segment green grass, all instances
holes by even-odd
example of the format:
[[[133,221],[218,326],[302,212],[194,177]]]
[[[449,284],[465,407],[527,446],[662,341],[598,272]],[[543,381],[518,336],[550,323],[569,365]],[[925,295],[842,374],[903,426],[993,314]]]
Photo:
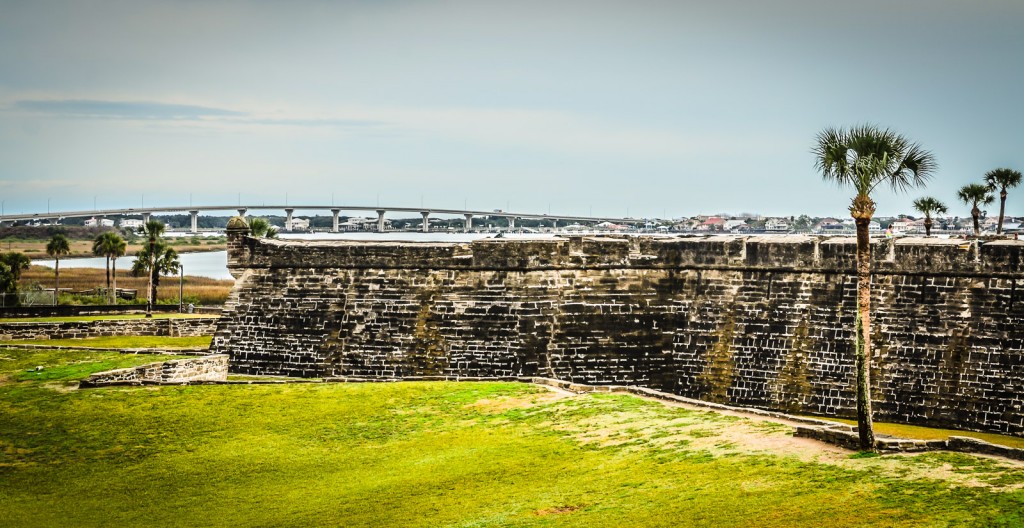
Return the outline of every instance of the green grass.
[[[0,318],[0,323],[25,322],[70,322],[81,321],[114,320],[141,319],[146,316],[143,314],[120,314],[116,315],[100,315],[78,316],[54,317],[14,318]],[[209,317],[215,316],[210,314],[191,314],[169,313],[154,313],[152,318],[157,319],[182,318]]]
[[[929,440],[945,440],[952,436],[970,437],[986,441],[995,444],[1016,448],[1024,448],[1024,438],[1012,436],[960,430],[935,428],[894,423],[874,422],[873,426],[875,433],[910,439]],[[850,425],[857,425],[856,420],[836,418],[813,417],[821,420],[832,421]]]
[[[209,347],[213,336],[172,337],[158,336],[106,336],[100,337],[73,339],[25,340],[0,341],[4,344],[23,344],[57,346],[74,346],[115,349],[134,348],[176,348]]]
[[[948,454],[844,460],[846,466],[813,462],[767,453],[747,453],[731,447],[740,428],[758,429],[743,419],[671,407],[626,395],[592,395],[553,400],[545,389],[514,383],[315,384],[118,388],[65,391],[71,381],[95,371],[153,361],[152,357],[42,350],[4,350],[0,352],[0,480],[0,525],[5,526],[864,526],[1021,526],[1024,507],[1024,476],[969,455]],[[968,486],[938,478],[902,476],[880,464],[911,472],[953,467],[971,478],[985,476],[988,487]],[[38,380],[25,370],[41,364],[53,377]]]

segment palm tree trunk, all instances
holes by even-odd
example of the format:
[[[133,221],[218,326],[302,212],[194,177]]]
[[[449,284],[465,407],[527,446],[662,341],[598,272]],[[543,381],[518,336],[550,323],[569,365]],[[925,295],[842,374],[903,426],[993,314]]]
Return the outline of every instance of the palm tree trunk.
[[[973,220],[974,232],[975,237],[980,237],[980,222],[979,224],[980,211],[976,205],[972,209],[972,216]]]
[[[151,273],[151,280],[150,284],[151,289],[150,296],[151,294],[152,303],[155,307],[155,304],[160,278],[159,273],[156,269],[156,263],[154,263],[154,267]]]
[[[110,289],[111,293],[111,304],[117,305],[116,277],[116,257],[111,259],[112,274],[112,288]]]
[[[873,451],[875,446],[872,419],[870,373],[871,344],[870,335],[871,249],[869,231],[870,218],[856,218],[857,246],[857,306],[855,348],[856,362],[855,360],[857,391],[857,413],[860,447],[861,451]]]
[[[926,230],[926,236],[930,238],[931,227],[932,229],[933,222],[930,217],[926,217],[924,224],[924,226]]]
[[[58,303],[59,289],[59,258],[55,258],[55,284],[53,300],[53,304],[55,307]]]
[[[109,254],[106,257],[106,287],[109,291],[111,284],[111,277],[110,264],[111,260]]]
[[[147,302],[147,308],[145,317],[149,318],[152,317],[152,307],[155,300],[155,296],[153,279],[154,261],[153,250],[154,252],[154,245],[151,241],[150,245],[149,262],[149,294]]]
[[[1000,194],[1000,210],[997,228],[997,235],[1002,233],[1002,228],[1004,220],[1005,204],[1007,196],[1007,192],[1004,187]]]

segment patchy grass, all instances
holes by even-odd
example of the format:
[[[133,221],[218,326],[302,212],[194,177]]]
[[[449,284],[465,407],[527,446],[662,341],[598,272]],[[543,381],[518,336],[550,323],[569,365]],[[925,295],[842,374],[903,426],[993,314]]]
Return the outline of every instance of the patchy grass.
[[[1024,448],[1024,438],[1014,436],[950,429],[933,428],[903,424],[880,422],[874,422],[874,431],[878,434],[883,434],[902,438],[926,440],[945,440],[952,436],[971,437],[995,444],[1016,448]],[[857,424],[856,420],[851,420],[828,417],[813,417],[817,419],[853,425]]]
[[[0,323],[21,322],[71,322],[86,321],[109,320],[121,320],[140,319],[145,318],[145,314],[140,313],[138,314],[113,314],[99,315],[77,316],[35,317],[25,318],[4,318],[0,317]],[[168,312],[164,313],[159,312],[151,314],[153,319],[189,318],[217,317],[217,314],[185,314],[174,312]]]
[[[122,354],[110,351],[80,351],[33,349],[31,350],[0,350],[0,374],[6,382],[16,381],[61,382],[69,386],[77,386],[78,381],[96,372],[129,367],[171,359],[181,359],[181,356],[150,355],[141,355]]]
[[[21,344],[59,346],[73,346],[116,349],[135,348],[178,348],[209,347],[213,336],[172,337],[160,336],[106,336],[100,337],[73,339],[25,340],[0,341],[5,344]]]
[[[122,388],[54,391],[51,381],[20,377],[32,365],[45,362],[44,372],[74,365],[58,377],[61,381],[111,367],[105,361],[147,362],[151,357],[4,350],[0,362],[0,456],[0,524],[15,526],[203,525],[240,526],[814,526],[1017,526],[1024,522],[1024,497],[1016,467],[966,454],[944,459],[935,454],[854,460],[814,443],[801,444],[808,453],[772,447],[774,442],[803,441],[750,420],[673,407],[625,395],[565,395],[532,386],[510,383],[311,384]],[[963,471],[934,476],[947,464]]]

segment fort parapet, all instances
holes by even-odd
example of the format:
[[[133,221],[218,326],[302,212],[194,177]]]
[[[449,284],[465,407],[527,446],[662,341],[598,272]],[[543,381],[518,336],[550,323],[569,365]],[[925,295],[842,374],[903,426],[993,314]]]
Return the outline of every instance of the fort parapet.
[[[539,376],[587,384],[637,385],[703,400],[806,414],[852,416],[855,410],[852,338],[855,313],[855,239],[802,237],[573,237],[539,240],[491,239],[468,243],[428,243],[265,240],[247,237],[242,221],[229,230],[229,268],[238,279],[214,338],[213,351],[230,355],[231,370],[238,373],[369,379],[477,378],[498,379]],[[966,240],[906,239],[875,241],[873,249],[873,382],[876,419],[1024,435],[1022,331],[1023,242],[1006,241],[966,246]]]

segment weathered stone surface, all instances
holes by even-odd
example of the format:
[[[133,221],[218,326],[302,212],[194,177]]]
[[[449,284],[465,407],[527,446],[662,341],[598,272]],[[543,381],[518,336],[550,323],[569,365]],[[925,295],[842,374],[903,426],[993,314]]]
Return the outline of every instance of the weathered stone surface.
[[[808,414],[851,416],[855,410],[851,337],[855,313],[854,239],[701,237],[575,237],[551,240],[489,240],[467,244],[257,240],[235,234],[228,263],[239,278],[214,339],[213,351],[230,354],[232,371],[255,374],[388,379],[432,376],[486,378],[539,376],[586,384],[641,386],[702,400]],[[1024,311],[1017,288],[1024,278],[1020,265],[1024,242],[1004,241],[961,250],[962,240],[905,239],[874,242],[873,377],[876,419],[1024,434],[1024,366],[1020,328]]]
[[[215,329],[217,317],[196,317],[192,318],[113,319],[82,321],[48,322],[12,322],[0,323],[0,340],[49,339],[71,339],[110,336],[158,336],[185,337],[211,335]]]
[[[111,385],[172,384],[186,384],[196,382],[204,382],[223,381],[227,379],[229,357],[226,355],[218,354],[152,363],[132,368],[119,369],[92,374],[80,383],[80,387],[95,387]]]

